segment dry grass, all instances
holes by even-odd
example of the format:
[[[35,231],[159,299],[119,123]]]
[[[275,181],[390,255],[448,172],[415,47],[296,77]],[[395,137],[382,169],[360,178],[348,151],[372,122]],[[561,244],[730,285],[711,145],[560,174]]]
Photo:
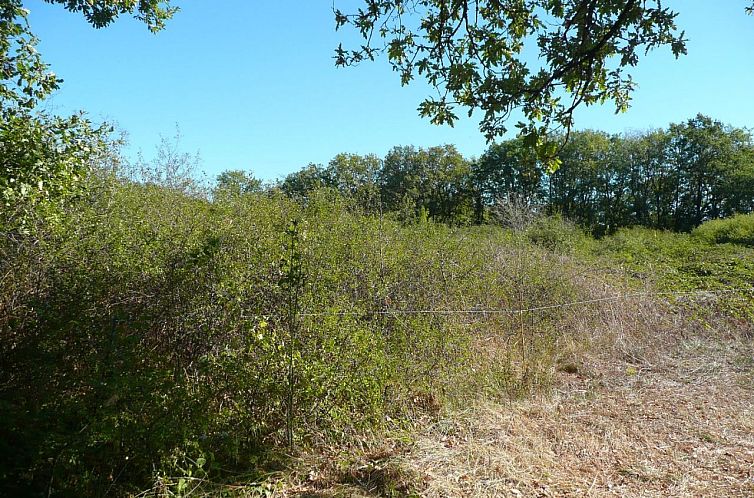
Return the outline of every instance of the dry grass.
[[[754,496],[754,386],[752,382],[752,345],[739,342],[725,344],[700,340],[683,341],[669,358],[649,369],[638,369],[629,363],[606,364],[589,376],[561,373],[556,395],[542,399],[531,399],[507,405],[484,405],[435,424],[418,438],[414,449],[399,459],[404,467],[423,477],[422,496]]]
[[[370,449],[351,449],[309,462],[309,474],[279,492],[286,496],[399,496],[414,495],[431,497],[484,496],[639,496],[754,496],[754,345],[750,341],[719,337],[702,339],[697,335],[666,345],[665,355],[657,354],[641,362],[610,360],[604,355],[576,365],[568,365],[557,374],[554,390],[546,396],[531,397],[507,404],[486,404],[448,414],[425,427],[409,445],[384,440]]]

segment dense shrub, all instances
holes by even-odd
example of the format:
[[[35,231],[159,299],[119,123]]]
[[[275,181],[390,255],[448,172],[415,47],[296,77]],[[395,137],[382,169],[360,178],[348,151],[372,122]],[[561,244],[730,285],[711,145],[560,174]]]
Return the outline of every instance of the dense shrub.
[[[692,234],[696,237],[709,243],[729,243],[740,244],[754,247],[754,214],[740,214],[729,218],[723,219],[711,220],[704,223],[695,229]]]
[[[575,224],[557,215],[547,217],[541,216],[536,218],[531,224],[526,231],[527,238],[533,243],[537,245],[559,253],[570,254],[579,249],[583,251],[588,249],[593,242],[592,237],[586,234],[584,230],[579,227]]]
[[[76,495],[134,491],[153,485],[166,491],[180,485],[173,476],[217,475],[255,466],[266,453],[285,447],[288,426],[298,445],[326,438],[347,438],[418,410],[425,411],[486,395],[508,396],[548,380],[562,330],[560,311],[552,310],[525,319],[518,314],[429,314],[416,311],[511,309],[569,300],[581,292],[559,258],[493,227],[453,228],[425,221],[409,226],[377,216],[358,215],[332,193],[310,195],[304,207],[281,195],[253,193],[226,197],[212,202],[161,186],[105,181],[50,228],[40,224],[28,237],[2,240],[0,308],[0,445],[0,483],[6,494],[70,493]]]

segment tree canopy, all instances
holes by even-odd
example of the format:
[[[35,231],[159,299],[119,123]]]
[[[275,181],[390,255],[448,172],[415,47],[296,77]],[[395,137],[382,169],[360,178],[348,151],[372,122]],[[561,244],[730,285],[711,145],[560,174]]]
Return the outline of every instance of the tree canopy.
[[[82,115],[78,114],[70,117],[51,116],[37,111],[38,104],[59,88],[60,80],[44,61],[36,48],[37,40],[28,23],[28,13],[21,0],[0,0],[0,204],[2,208],[0,219],[0,232],[23,231],[34,216],[44,212],[49,218],[50,210],[78,194],[82,185],[81,181],[97,157],[109,147],[108,126],[95,127]],[[64,5],[67,10],[81,13],[95,27],[106,26],[122,14],[128,13],[143,21],[151,31],[160,30],[176,10],[164,0],[46,0]]]
[[[417,76],[424,77],[437,91],[437,95],[429,97],[419,105],[419,113],[437,124],[454,124],[460,108],[470,115],[477,110],[482,112],[480,128],[489,141],[505,133],[514,111],[520,111],[524,118],[515,125],[530,145],[538,145],[540,154],[553,155],[555,145],[542,139],[552,129],[570,131],[575,109],[582,105],[612,102],[617,112],[627,110],[634,85],[629,69],[638,64],[641,56],[656,48],[668,47],[676,57],[686,53],[686,39],[676,23],[677,12],[665,7],[659,0],[366,0],[354,14],[335,9],[336,27],[352,26],[364,38],[364,44],[354,49],[339,46],[336,51],[336,63],[341,66],[352,65],[384,53],[405,86]],[[745,10],[752,13],[754,3]]]
[[[465,159],[452,145],[424,148],[409,146],[395,147],[382,158],[341,153],[326,167],[312,164],[288,176],[280,184],[281,192],[304,202],[320,189],[336,191],[360,212],[390,213],[402,220],[429,218],[435,221],[453,224],[485,223],[496,218],[502,209],[514,208],[528,211],[561,215],[601,237],[622,227],[639,226],[687,232],[706,221],[754,211],[754,138],[751,130],[734,127],[700,114],[683,122],[672,124],[666,128],[626,134],[610,134],[594,130],[574,131],[556,155],[561,165],[556,171],[547,171],[547,165],[520,137],[492,144],[478,159]]]

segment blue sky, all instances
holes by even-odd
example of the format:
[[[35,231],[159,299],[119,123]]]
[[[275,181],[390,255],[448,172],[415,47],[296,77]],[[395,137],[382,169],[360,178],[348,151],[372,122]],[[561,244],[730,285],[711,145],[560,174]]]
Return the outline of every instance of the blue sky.
[[[129,133],[131,156],[141,149],[149,159],[161,135],[172,136],[179,125],[183,151],[200,153],[203,170],[213,176],[226,169],[249,169],[257,176],[271,181],[311,163],[326,163],[338,152],[385,154],[394,145],[432,146],[452,142],[467,156],[479,156],[487,147],[473,117],[457,124],[455,128],[434,126],[417,116],[416,107],[431,90],[420,83],[401,88],[398,77],[384,61],[343,69],[335,68],[332,57],[338,42],[359,41],[348,33],[335,33],[331,0],[176,0],[181,10],[164,31],[152,36],[142,24],[125,17],[102,31],[93,29],[79,16],[39,0],[26,0],[32,28],[41,40],[39,49],[65,83],[46,106],[60,114],[86,109],[95,120],[112,120]],[[678,25],[687,32],[689,55],[676,61],[666,48],[647,55],[632,73],[639,86],[630,111],[616,116],[611,107],[582,109],[576,114],[576,127],[618,132],[660,127],[687,119],[700,112],[737,126],[754,126],[754,17],[743,14],[749,0],[677,0],[666,4],[680,11]],[[341,8],[360,3],[355,0],[333,0]]]

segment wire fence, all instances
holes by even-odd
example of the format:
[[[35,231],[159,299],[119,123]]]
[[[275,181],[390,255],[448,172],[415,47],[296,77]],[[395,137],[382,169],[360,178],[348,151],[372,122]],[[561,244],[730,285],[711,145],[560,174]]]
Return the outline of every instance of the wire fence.
[[[520,309],[482,309],[474,308],[462,310],[431,310],[397,310],[351,311],[333,311],[303,312],[298,315],[302,317],[335,316],[391,315],[452,315],[456,314],[479,315],[518,315],[526,313],[545,311],[559,308],[572,307],[611,301],[616,301],[634,298],[649,297],[713,296],[737,293],[754,293],[754,287],[749,288],[739,288],[710,290],[676,291],[642,292],[619,294],[598,298],[546,305]]]

